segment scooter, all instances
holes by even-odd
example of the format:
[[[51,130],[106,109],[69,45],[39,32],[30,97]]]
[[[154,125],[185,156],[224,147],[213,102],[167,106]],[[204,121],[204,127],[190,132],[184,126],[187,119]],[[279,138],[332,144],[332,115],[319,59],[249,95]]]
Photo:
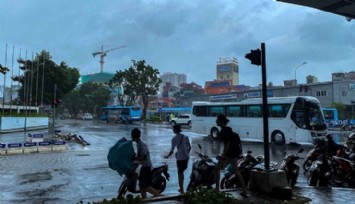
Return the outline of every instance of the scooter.
[[[333,156],[332,161],[333,170],[332,179],[333,182],[338,185],[342,185],[345,183],[347,183],[349,187],[354,188],[355,186],[355,162],[348,159],[342,158],[344,157]]]
[[[308,172],[313,162],[317,160],[317,159],[322,153],[321,149],[325,144],[326,143],[322,140],[315,141],[314,148],[309,151],[307,155],[303,164],[304,173],[307,175],[310,172]]]
[[[190,180],[187,189],[187,191],[193,190],[197,188],[199,185],[206,186],[209,188],[212,188],[212,185],[215,184],[215,172],[217,163],[211,159],[211,158],[206,155],[202,153],[202,149],[200,143],[198,146],[200,150],[200,152],[194,151],[197,155],[197,157],[192,166],[192,171],[190,176]]]
[[[132,171],[126,175],[125,175],[123,180],[119,188],[117,197],[118,199],[124,196],[128,192],[126,191],[133,193],[139,193],[140,191],[135,189],[137,189],[138,174],[136,171],[137,167],[138,169],[139,164],[135,163],[133,165]],[[165,164],[152,169],[152,187],[160,193],[164,191],[166,187],[166,184],[170,177],[169,173],[168,172],[168,166],[165,162]]]
[[[324,154],[321,154],[312,164],[309,169],[309,173],[307,174],[308,180],[307,178],[309,186],[323,187],[327,187],[331,186],[332,175],[332,171],[331,162],[329,158],[329,157]]]
[[[298,154],[303,152],[304,148],[300,148],[296,154],[292,154],[286,155],[286,152],[285,153],[286,156],[284,158],[280,166],[280,169],[285,171],[287,180],[290,187],[294,187],[297,181],[298,176],[300,167],[299,166],[296,162],[298,160],[304,158],[299,157]]]
[[[242,155],[238,161],[238,170],[242,177],[246,186],[248,184],[250,176],[250,173],[253,167],[264,162],[264,157],[263,155],[259,155],[255,157],[252,155],[252,151],[248,151]],[[221,181],[220,186],[221,189],[225,189],[234,188],[240,187],[240,184],[235,176],[234,172],[233,165],[229,164],[226,169],[224,176]]]

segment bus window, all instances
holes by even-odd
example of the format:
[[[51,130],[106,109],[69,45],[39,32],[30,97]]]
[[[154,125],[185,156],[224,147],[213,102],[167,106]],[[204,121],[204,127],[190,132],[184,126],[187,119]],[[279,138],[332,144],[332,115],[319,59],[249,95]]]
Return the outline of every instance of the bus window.
[[[324,116],[326,120],[334,120],[334,112],[330,110],[323,110]]]
[[[278,105],[274,104],[276,105],[270,105],[269,108],[269,115],[270,117],[283,118],[287,117],[288,111],[289,113],[290,105],[291,104],[282,104]]]
[[[210,116],[215,117],[220,114],[225,114],[224,111],[224,107],[222,106],[211,106],[209,112]]]
[[[227,117],[240,117],[244,116],[242,114],[242,107],[240,106],[230,105],[232,106],[227,106],[226,113]]]
[[[247,117],[262,117],[262,110],[260,105],[251,105],[247,106]]]
[[[316,107],[310,107],[308,111],[309,120],[310,124],[311,127],[315,129],[318,127],[316,126],[323,126],[325,125],[325,121],[324,121],[322,113],[320,109]]]
[[[208,116],[208,107],[206,106],[195,106],[193,109],[193,115],[200,116]]]
[[[307,128],[307,123],[305,111],[293,111],[291,115],[291,118],[295,123],[297,127],[305,129]]]

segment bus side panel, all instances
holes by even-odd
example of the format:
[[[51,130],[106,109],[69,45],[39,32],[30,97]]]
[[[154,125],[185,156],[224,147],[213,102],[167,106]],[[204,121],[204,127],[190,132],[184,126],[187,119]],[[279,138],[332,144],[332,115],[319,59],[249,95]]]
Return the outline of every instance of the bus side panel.
[[[244,118],[240,117],[236,118],[231,117],[229,118],[230,120],[229,125],[234,131],[238,133],[241,139],[261,140],[263,140],[262,124],[263,124],[261,118]]]
[[[191,131],[197,133],[202,134],[208,136],[210,135],[211,128],[214,126],[216,126],[214,122],[215,122],[215,118],[211,117],[203,118],[197,118],[193,116],[191,116],[192,118],[191,117],[192,122]]]

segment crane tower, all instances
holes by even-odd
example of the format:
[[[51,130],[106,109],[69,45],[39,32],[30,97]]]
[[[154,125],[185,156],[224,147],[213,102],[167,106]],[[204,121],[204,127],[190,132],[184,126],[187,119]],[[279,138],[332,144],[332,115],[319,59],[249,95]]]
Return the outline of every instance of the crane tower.
[[[99,60],[100,66],[100,71],[103,72],[104,58],[107,54],[108,52],[119,49],[126,47],[125,45],[122,46],[110,49],[105,51],[103,50],[103,46],[101,46],[101,51],[99,51],[92,53],[93,57],[97,56],[95,55],[100,55],[100,62]]]

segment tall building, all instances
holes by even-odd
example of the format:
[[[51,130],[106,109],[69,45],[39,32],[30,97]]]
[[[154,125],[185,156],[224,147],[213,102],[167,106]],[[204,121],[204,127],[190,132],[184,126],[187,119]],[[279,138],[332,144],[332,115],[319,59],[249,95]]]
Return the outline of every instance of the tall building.
[[[79,79],[79,85],[90,82],[95,83],[105,83],[109,82],[109,80],[113,78],[115,74],[105,72],[102,72],[93,74],[85,75],[81,75]]]
[[[239,85],[239,65],[237,59],[234,57],[230,58],[220,58],[217,62],[216,70],[217,80],[221,80],[222,81],[227,80],[231,80],[232,81],[232,85]]]
[[[180,87],[180,84],[186,83],[186,80],[187,78],[185,74],[181,74],[169,72],[166,72],[161,75],[162,83],[164,85],[168,82],[170,82],[172,86],[179,87]]]
[[[161,82],[159,90],[161,94],[162,93],[164,92],[164,88],[167,84],[170,87],[175,87],[176,89],[180,89],[180,85],[186,83],[187,79],[186,75],[185,74],[181,74],[169,72],[164,72],[160,77],[162,80],[162,84]]]

